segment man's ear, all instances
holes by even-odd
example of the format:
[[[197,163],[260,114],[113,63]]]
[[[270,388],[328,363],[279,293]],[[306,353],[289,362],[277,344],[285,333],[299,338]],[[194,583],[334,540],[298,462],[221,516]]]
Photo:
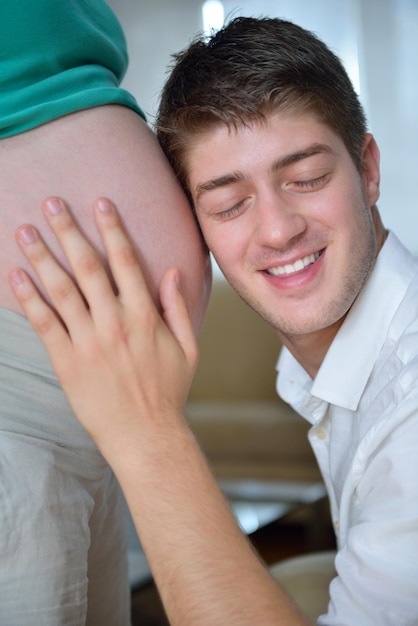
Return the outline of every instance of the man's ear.
[[[368,133],[365,136],[362,148],[362,159],[363,171],[362,176],[365,192],[368,199],[369,206],[375,205],[379,197],[380,193],[380,152],[377,144],[372,134]]]

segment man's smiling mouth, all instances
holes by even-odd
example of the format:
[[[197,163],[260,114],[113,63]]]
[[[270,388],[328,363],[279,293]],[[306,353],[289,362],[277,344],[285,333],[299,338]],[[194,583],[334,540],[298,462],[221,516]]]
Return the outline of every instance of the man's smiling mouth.
[[[309,265],[315,262],[323,252],[322,250],[311,254],[297,260],[293,263],[289,263],[284,265],[273,267],[266,270],[268,274],[276,276],[293,274],[302,270]]]

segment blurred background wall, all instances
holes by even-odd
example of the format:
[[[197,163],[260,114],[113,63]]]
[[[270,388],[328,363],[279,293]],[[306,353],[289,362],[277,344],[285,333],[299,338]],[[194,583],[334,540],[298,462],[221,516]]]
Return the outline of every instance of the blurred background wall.
[[[394,230],[412,251],[418,254],[418,212],[416,208],[415,186],[418,177],[418,0],[225,0],[222,4],[226,18],[239,15],[264,16],[277,16],[292,20],[314,31],[341,57],[355,84],[367,113],[370,130],[374,133],[382,152],[382,192],[379,204],[386,225]],[[171,55],[185,47],[196,33],[203,30],[202,6],[204,0],[107,0],[125,29],[130,57],[130,66],[123,85],[132,91],[152,122],[158,103],[158,95],[164,82]]]

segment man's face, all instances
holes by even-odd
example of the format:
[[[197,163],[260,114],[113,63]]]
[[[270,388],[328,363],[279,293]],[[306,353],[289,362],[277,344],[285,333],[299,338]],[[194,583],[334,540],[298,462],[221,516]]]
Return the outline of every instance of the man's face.
[[[221,126],[194,143],[187,160],[188,180],[198,218],[207,244],[228,281],[245,301],[273,326],[282,338],[299,336],[335,327],[335,332],[363,285],[373,265],[377,252],[376,235],[370,208],[377,201],[379,176],[377,146],[369,135],[362,150],[366,173],[360,175],[340,138],[330,129],[311,114],[277,113],[269,117],[266,124],[256,124],[233,131]]]

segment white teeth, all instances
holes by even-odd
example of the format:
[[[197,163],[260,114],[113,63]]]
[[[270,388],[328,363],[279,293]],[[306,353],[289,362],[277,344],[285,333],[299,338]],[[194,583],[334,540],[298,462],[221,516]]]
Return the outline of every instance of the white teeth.
[[[295,263],[291,264],[287,264],[283,266],[279,266],[269,269],[267,273],[274,275],[282,275],[294,273],[303,269],[310,264],[314,263],[321,253],[317,252],[306,256],[302,259],[298,259]]]

